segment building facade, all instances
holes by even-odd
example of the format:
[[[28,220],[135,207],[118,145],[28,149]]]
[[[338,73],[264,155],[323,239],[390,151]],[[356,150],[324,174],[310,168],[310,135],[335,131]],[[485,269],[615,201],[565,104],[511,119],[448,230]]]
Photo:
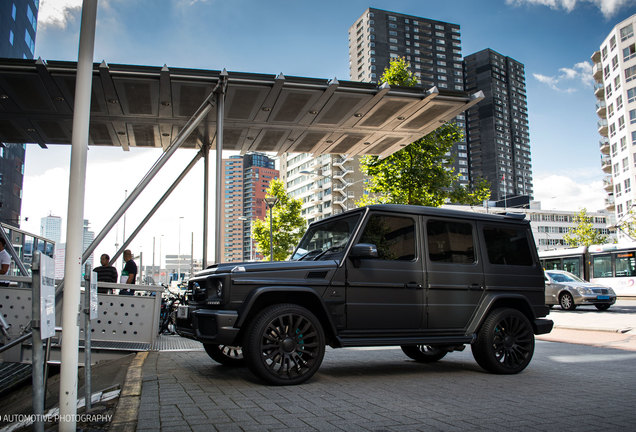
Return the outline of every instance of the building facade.
[[[465,89],[469,92],[483,91],[485,98],[466,112],[467,140],[469,152],[470,175],[472,180],[480,178],[486,179],[491,185],[491,199],[496,201],[521,196],[529,196],[530,201],[533,194],[531,160],[524,65],[510,57],[504,56],[490,49],[486,49],[467,56],[464,60],[465,74]]]
[[[442,89],[464,91],[464,81],[461,48],[460,25],[409,15],[372,8],[368,8],[354,23],[349,30],[349,54],[350,78],[357,81],[378,82],[384,71],[389,65],[391,60],[402,57],[410,64],[411,70],[418,79],[423,88],[428,89],[435,86]],[[451,165],[460,176],[460,183],[465,185],[469,184],[469,174],[467,144],[463,141],[455,144],[450,154],[453,161]],[[455,122],[465,135],[465,115],[456,116]]]
[[[62,218],[58,216],[49,215],[49,216],[42,218],[40,224],[40,235],[53,241],[58,245],[61,241]]]
[[[223,262],[238,262],[263,259],[262,254],[258,253],[251,234],[252,222],[266,218],[267,210],[264,200],[271,181],[279,176],[279,171],[275,169],[275,161],[267,155],[260,153],[249,153],[243,156],[236,155],[222,161],[222,173],[223,183],[221,187],[224,208],[221,219],[221,241],[223,253]]]
[[[636,26],[636,14],[615,26],[592,57],[597,101],[596,107],[599,118],[598,129],[600,135],[601,169],[605,173],[604,186],[608,194],[606,201],[606,209],[614,213],[619,225],[628,218],[636,200],[636,38],[633,31]]]
[[[480,213],[492,213],[496,214],[515,213],[522,213],[526,215],[526,219],[531,221],[531,227],[536,246],[538,251],[550,250],[569,247],[563,237],[572,229],[576,227],[575,218],[579,212],[573,211],[549,210],[541,210],[539,202],[535,201],[531,203],[531,208],[492,208],[448,205],[442,207],[450,209],[465,211],[472,211]],[[593,228],[600,234],[609,236],[608,243],[613,242],[616,238],[613,232],[610,228],[613,224],[613,215],[605,211],[598,212],[587,212],[587,215],[592,218]]]
[[[0,57],[24,59],[32,59],[34,56],[35,42],[39,4],[39,0],[0,0]],[[25,152],[26,146],[22,144],[0,143],[0,221],[15,226],[20,226],[20,220]]]
[[[280,165],[282,176],[289,196],[302,201],[301,215],[310,223],[332,215],[338,214],[356,207],[355,203],[364,195],[364,183],[363,176],[360,170],[360,159],[356,157],[350,157],[346,155],[322,155],[315,157],[308,154],[283,154],[281,158]]]

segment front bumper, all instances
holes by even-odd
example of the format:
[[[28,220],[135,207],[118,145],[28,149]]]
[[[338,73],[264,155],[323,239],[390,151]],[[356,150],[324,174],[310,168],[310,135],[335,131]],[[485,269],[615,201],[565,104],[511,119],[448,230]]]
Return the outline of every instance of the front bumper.
[[[197,309],[191,306],[188,309],[187,318],[177,318],[176,332],[181,336],[198,340],[204,343],[211,343],[227,345],[234,345],[239,331],[240,330],[234,326],[238,319],[238,313],[235,311],[203,309]]]
[[[587,294],[576,294],[573,296],[575,305],[583,305],[606,304],[613,305],[616,301],[616,295],[609,295]]]

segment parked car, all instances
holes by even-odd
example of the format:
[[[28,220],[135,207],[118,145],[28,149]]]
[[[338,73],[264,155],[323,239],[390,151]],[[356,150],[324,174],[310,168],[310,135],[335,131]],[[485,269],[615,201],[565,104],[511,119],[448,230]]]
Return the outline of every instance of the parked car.
[[[563,310],[573,310],[580,305],[593,305],[599,310],[608,310],[616,301],[616,295],[612,288],[605,286],[588,282],[581,279],[575,275],[569,272],[560,270],[550,270],[545,272],[545,288],[546,304],[550,307],[556,305],[560,305]]]
[[[355,209],[311,224],[289,261],[215,264],[189,280],[186,303],[177,312],[177,333],[201,341],[212,359],[227,366],[245,365],[266,383],[278,385],[301,384],[319,369],[326,347],[401,346],[405,355],[417,362],[426,363],[438,361],[448,353],[470,345],[475,359],[484,370],[499,374],[515,374],[526,368],[534,353],[534,335],[551,332],[553,322],[544,318],[549,311],[545,304],[544,280],[529,223],[522,215],[488,215],[417,206],[379,205]]]

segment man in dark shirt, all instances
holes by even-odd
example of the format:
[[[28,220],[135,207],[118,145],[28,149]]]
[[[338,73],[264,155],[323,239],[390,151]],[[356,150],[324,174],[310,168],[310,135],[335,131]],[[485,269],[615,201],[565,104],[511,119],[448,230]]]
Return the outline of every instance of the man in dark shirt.
[[[97,272],[97,278],[98,282],[106,282],[117,283],[117,271],[114,266],[109,265],[110,258],[108,254],[101,254],[100,260],[101,266],[96,267],[93,271]],[[98,293],[107,293],[110,291],[106,288],[98,288]]]
[[[131,250],[124,250],[123,257],[125,264],[123,271],[122,269],[121,279],[120,283],[129,284],[135,284],[136,277],[137,271],[137,266],[133,259]],[[122,289],[124,290],[120,290],[120,295],[134,295],[134,290]]]

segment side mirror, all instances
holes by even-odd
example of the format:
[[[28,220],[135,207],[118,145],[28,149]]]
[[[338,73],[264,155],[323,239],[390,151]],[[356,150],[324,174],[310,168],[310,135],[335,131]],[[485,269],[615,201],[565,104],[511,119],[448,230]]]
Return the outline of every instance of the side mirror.
[[[353,259],[365,259],[376,258],[378,257],[378,253],[376,245],[364,243],[360,243],[353,246],[350,253],[350,257]]]

